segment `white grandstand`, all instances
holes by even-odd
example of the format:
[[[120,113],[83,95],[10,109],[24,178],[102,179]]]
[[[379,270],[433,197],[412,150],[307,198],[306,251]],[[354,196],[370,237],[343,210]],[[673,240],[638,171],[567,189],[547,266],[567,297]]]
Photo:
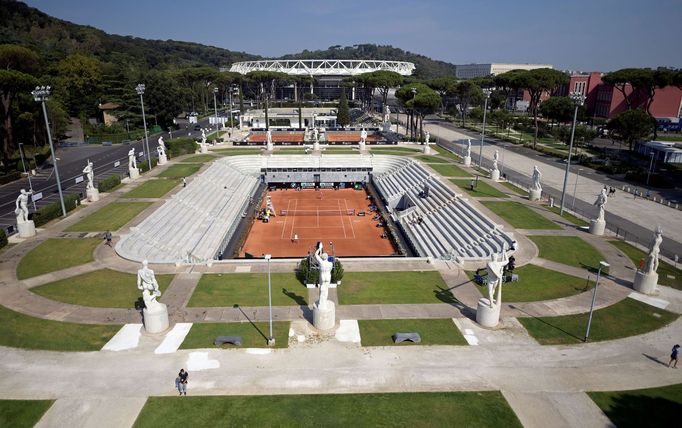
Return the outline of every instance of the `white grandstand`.
[[[255,196],[266,171],[275,168],[288,168],[299,171],[308,170],[312,173],[341,168],[371,171],[371,182],[384,201],[391,216],[416,254],[423,257],[464,261],[489,259],[491,255],[512,246],[513,237],[463,199],[415,160],[396,156],[326,155],[314,158],[308,155],[278,156],[271,157],[248,155],[230,157],[217,160],[204,172],[121,239],[116,246],[117,253],[127,259],[138,261],[146,259],[153,263],[205,263],[215,259],[228,241],[237,237],[233,236],[251,198]],[[424,188],[428,186],[428,195],[424,195]]]
[[[411,75],[415,68],[414,63],[399,61],[377,60],[349,60],[327,59],[312,59],[308,60],[266,60],[235,62],[228,71],[244,74],[254,71],[269,71],[286,73],[290,75],[305,76],[352,76],[382,70],[392,71],[405,76]]]

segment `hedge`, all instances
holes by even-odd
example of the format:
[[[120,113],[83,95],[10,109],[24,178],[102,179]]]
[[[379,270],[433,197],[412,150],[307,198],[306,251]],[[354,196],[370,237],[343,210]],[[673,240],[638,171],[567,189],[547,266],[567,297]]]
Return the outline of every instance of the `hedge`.
[[[187,138],[178,138],[165,142],[167,148],[166,152],[172,156],[170,157],[176,157],[185,154],[192,154],[196,152],[198,146],[193,139]]]
[[[4,228],[0,228],[0,248],[1,248],[5,247],[8,243],[7,235],[6,234]]]
[[[36,226],[43,225],[56,218],[62,216],[62,211],[60,202],[58,201],[41,208],[32,214],[32,219]],[[64,196],[64,203],[66,211],[69,212],[76,208],[80,203],[80,198],[78,194],[72,194]]]
[[[299,264],[299,268],[297,272],[297,278],[304,284],[314,284],[319,282],[319,270],[314,268],[311,269],[309,265],[309,258],[305,257]],[[331,274],[331,282],[335,283],[341,280],[344,274],[344,270],[338,257],[334,262]]]
[[[118,186],[121,182],[121,178],[117,175],[114,175],[98,182],[98,188],[99,192],[103,193],[108,191]]]
[[[0,185],[3,184],[9,183],[17,180],[21,178],[21,173],[16,171],[14,172],[10,172],[10,173],[6,175],[0,176]]]
[[[144,162],[140,162],[139,167],[140,173],[148,172],[149,168],[149,163],[146,161],[142,161]],[[152,158],[151,161],[151,167],[154,168],[158,163],[158,158]]]

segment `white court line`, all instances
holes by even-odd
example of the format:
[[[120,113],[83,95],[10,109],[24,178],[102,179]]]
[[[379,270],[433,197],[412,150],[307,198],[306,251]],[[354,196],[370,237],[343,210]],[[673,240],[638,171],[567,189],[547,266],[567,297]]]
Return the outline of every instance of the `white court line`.
[[[344,239],[347,239],[347,235],[345,230],[344,219],[343,215],[340,215],[340,219],[344,234]],[[340,204],[340,200],[337,199],[337,204],[339,211],[342,211]]]
[[[284,225],[281,235],[281,239],[284,239],[285,232],[286,230],[286,226],[287,220],[289,216],[288,216],[291,200],[291,199],[288,200],[287,209],[287,215],[285,216]]]
[[[292,240],[294,235],[295,224],[296,214],[294,214],[292,217],[292,222],[291,231],[289,239]],[[298,207],[298,199],[295,199],[294,202],[295,202],[294,213],[298,212],[297,211]]]
[[[349,221],[353,235],[353,239],[357,238],[356,237],[354,230],[353,221]],[[348,209],[347,202],[344,198],[344,206],[345,204],[347,211]]]

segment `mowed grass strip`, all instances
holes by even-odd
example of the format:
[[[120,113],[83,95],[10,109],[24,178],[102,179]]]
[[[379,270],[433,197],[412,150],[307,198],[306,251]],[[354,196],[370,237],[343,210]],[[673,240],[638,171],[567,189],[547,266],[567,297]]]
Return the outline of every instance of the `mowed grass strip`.
[[[537,246],[539,250],[539,257],[567,265],[577,267],[595,270],[599,268],[599,262],[606,259],[595,247],[578,237],[572,236],[554,236],[532,235],[527,237],[532,240]]]
[[[400,304],[453,302],[455,300],[439,273],[435,271],[425,271],[421,272],[346,272],[342,280],[342,285],[337,288],[338,299],[340,304]]]
[[[132,308],[141,295],[136,285],[136,274],[127,273],[105,269],[101,269],[32,288],[30,291],[41,296],[54,300],[70,304],[92,307],[111,308]],[[157,274],[156,278],[163,295],[175,275]]]
[[[516,193],[523,196],[528,196],[528,191],[513,184],[505,181],[500,183],[501,184]]]
[[[267,339],[269,335],[269,322],[256,322],[252,323],[247,320],[243,322],[229,323],[194,323],[182,344],[180,349],[217,348],[214,343],[216,336],[242,336],[242,341],[241,348],[263,348],[267,347]],[[288,335],[290,322],[278,321],[280,322],[273,322],[273,336],[275,339],[275,347],[280,348],[286,348],[288,345]],[[222,348],[238,348],[240,347],[229,344],[221,345]]]
[[[321,394],[297,395],[149,397],[133,426],[139,428],[164,426],[169,427],[209,426],[216,427],[240,426],[287,427],[381,427],[400,426],[439,427],[453,426],[474,427],[502,426],[506,428],[522,427],[520,422],[500,392],[496,391],[480,392],[375,393],[371,394]]]
[[[102,325],[69,323],[42,319],[25,315],[0,306],[0,346],[39,350],[62,351],[99,351],[121,327],[120,325]]]
[[[474,190],[471,190],[471,180],[467,179],[466,180],[458,179],[451,179],[450,181],[472,197],[485,197],[508,198],[509,196],[482,180],[480,178],[475,185]]]
[[[441,175],[445,177],[470,177],[471,175],[470,173],[452,164],[444,163],[439,164],[434,162],[433,164],[427,164],[434,170]]]
[[[119,229],[151,205],[149,202],[114,202],[105,206],[79,221],[66,229],[66,231],[73,232],[104,231],[110,230],[114,231]]]
[[[589,337],[589,341],[601,341],[617,339],[646,333],[661,328],[677,319],[678,315],[646,304],[630,298],[626,298],[611,306],[594,311]],[[546,345],[581,343],[584,338],[589,313],[553,317],[523,318],[518,319],[530,334],[541,344]]]
[[[527,302],[549,300],[571,296],[587,291],[590,287],[594,285],[594,281],[588,282],[586,278],[579,278],[534,265],[525,265],[514,270],[514,274],[519,275],[519,281],[504,283],[502,292],[503,296],[503,301],[510,302]],[[481,295],[487,297],[487,285],[476,285]],[[467,272],[469,278],[473,280],[474,272]]]
[[[160,198],[179,184],[179,180],[175,179],[152,179],[147,181],[131,191],[121,196],[123,198]]]
[[[216,160],[217,158],[216,156],[209,154],[199,154],[201,155],[197,155],[186,158],[179,161],[181,163],[200,163],[210,162]]]
[[[545,230],[560,229],[558,225],[527,207],[519,202],[487,201],[482,201],[481,203],[503,219],[513,227],[521,229],[541,229]]]
[[[589,226],[589,222],[586,221],[564,210],[562,218],[575,225],[580,227],[584,227]],[[549,207],[551,206],[545,206],[545,208],[554,213],[560,216],[560,211],[561,211],[559,206]]]
[[[164,171],[158,175],[158,177],[173,178],[179,178],[191,176],[195,173],[201,168],[201,164],[185,164],[179,163],[169,167]]]
[[[21,280],[64,269],[88,263],[94,261],[94,257],[93,253],[95,249],[103,240],[99,238],[80,238],[76,239],[68,238],[52,238],[43,242],[29,252],[22,258],[17,267],[17,277]]]
[[[33,428],[37,423],[54,402],[54,400],[15,400],[10,399],[6,400],[0,400],[0,427],[25,428]]]
[[[635,390],[600,392],[588,392],[589,396],[618,428],[660,427],[669,427],[678,425],[682,406],[682,383],[663,387]]]
[[[466,341],[451,319],[408,319],[386,320],[358,320],[360,330],[362,346],[391,346],[428,345],[467,345]],[[397,344],[393,342],[392,335],[398,332],[405,333],[410,333],[415,332],[420,334],[421,340],[419,344],[407,341]]]
[[[237,148],[233,149],[213,150],[212,153],[219,156],[227,156],[248,155],[257,155],[261,153],[261,148],[251,148],[249,149],[245,148]]]
[[[243,273],[238,274],[203,274],[189,302],[188,307],[231,307],[235,305],[246,306],[268,306],[268,281],[267,274],[253,273]],[[271,273],[272,303],[275,306],[307,306],[307,290],[297,279],[294,273]]]
[[[389,146],[378,147],[374,146],[368,146],[372,152],[377,152],[377,154],[388,154],[385,152],[391,152],[403,154],[410,154],[417,153],[421,152],[421,147],[404,147],[394,146]]]
[[[660,259],[658,271],[659,277],[658,284],[669,286],[682,291],[682,270],[676,268],[672,265]],[[630,258],[637,268],[639,267],[642,260],[646,258],[647,253],[622,240],[610,240],[609,243],[613,245],[625,254],[629,258]]]

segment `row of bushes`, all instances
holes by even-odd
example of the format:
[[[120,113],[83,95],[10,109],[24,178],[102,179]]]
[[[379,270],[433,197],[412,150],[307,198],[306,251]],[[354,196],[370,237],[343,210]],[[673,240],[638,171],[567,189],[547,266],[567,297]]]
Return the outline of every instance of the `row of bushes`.
[[[118,186],[121,182],[121,178],[117,175],[114,175],[98,182],[98,188],[99,192],[104,193]]]
[[[8,243],[8,239],[6,234],[4,228],[0,228],[0,248],[1,248],[5,247]]]
[[[138,168],[141,174],[142,173],[149,171],[149,162],[145,161],[138,163]],[[158,163],[158,158],[152,158],[151,161],[151,168],[154,168]]]
[[[36,227],[43,225],[56,218],[62,216],[61,202],[57,201],[41,208],[32,214],[32,219],[34,222]],[[66,211],[69,212],[76,208],[80,203],[80,198],[78,194],[72,194],[64,196],[64,203]]]
[[[319,280],[319,270],[310,266],[309,258],[305,257],[299,264],[299,268],[296,274],[298,279],[304,284],[316,284]],[[331,274],[331,283],[337,283],[342,279],[344,272],[341,262],[335,258]]]

